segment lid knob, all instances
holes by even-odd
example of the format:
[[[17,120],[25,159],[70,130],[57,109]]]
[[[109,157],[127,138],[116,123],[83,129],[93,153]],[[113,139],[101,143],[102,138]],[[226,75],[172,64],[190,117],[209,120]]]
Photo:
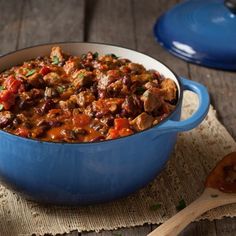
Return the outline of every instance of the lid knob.
[[[233,13],[236,14],[236,0],[225,0],[224,3],[227,8]]]

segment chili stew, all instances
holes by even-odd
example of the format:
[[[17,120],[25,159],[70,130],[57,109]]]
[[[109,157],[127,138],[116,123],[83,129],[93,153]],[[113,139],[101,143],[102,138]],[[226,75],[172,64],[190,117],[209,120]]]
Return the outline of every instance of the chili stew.
[[[165,78],[156,70],[146,70],[142,65],[134,63],[127,59],[119,58],[115,54],[103,55],[91,52],[78,56],[67,55],[58,47],[53,47],[50,56],[39,57],[26,62],[21,65],[12,67],[0,74],[0,128],[10,133],[29,138],[57,142],[89,142],[113,139],[133,134],[151,127],[157,124],[172,112],[175,107],[178,99],[176,85],[171,79]]]

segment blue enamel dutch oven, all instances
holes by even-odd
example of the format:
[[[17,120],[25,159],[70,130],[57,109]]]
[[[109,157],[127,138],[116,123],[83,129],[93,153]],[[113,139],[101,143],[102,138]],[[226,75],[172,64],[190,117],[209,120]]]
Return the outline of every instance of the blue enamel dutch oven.
[[[63,51],[70,54],[79,55],[88,51],[97,52],[103,54],[113,53],[120,57],[127,58],[134,62],[143,64],[148,69],[153,69],[157,70],[166,77],[174,80],[178,88],[178,103],[175,110],[165,119],[159,124],[145,131],[126,137],[107,141],[92,143],[57,143],[33,140],[20,137],[8,133],[4,131],[0,131],[0,172],[1,182],[29,198],[36,201],[55,204],[78,205],[91,204],[109,201],[126,196],[135,191],[143,187],[159,174],[167,162],[176,142],[178,132],[189,130],[197,126],[203,120],[207,113],[209,108],[209,98],[207,90],[203,85],[177,76],[165,65],[153,58],[138,52],[128,49],[110,45],[91,43],[59,43],[58,46],[62,47]],[[38,56],[48,55],[53,44],[48,44],[24,49],[5,55],[0,58],[1,71],[7,68]],[[199,101],[199,106],[197,110],[191,117],[186,120],[180,121],[180,117],[183,94],[183,90],[190,90],[197,94]]]

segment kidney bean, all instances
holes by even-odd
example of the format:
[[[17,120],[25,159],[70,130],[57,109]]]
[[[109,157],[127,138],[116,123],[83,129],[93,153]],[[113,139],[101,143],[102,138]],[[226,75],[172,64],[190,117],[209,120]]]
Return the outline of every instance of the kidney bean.
[[[60,121],[55,120],[57,121],[50,121],[48,122],[49,126],[54,127],[59,127],[64,123]]]
[[[52,99],[47,99],[41,108],[42,112],[45,113],[47,112],[54,107],[55,104]]]
[[[131,81],[130,77],[129,77],[125,75],[122,80],[125,85],[129,87],[132,85],[132,81]]]

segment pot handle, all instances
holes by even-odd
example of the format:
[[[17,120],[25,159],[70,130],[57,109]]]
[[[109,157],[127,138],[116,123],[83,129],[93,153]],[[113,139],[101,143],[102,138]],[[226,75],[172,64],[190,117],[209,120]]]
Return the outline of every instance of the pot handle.
[[[189,80],[182,77],[180,77],[181,84],[183,85],[183,90],[188,90],[193,92],[197,94],[198,96],[199,101],[199,105],[197,111],[190,117],[185,120],[179,121],[168,120],[168,121],[162,124],[158,127],[158,131],[171,132],[175,132],[191,130],[201,123],[207,114],[209,109],[210,101],[209,95],[206,87],[201,84],[194,81]]]

